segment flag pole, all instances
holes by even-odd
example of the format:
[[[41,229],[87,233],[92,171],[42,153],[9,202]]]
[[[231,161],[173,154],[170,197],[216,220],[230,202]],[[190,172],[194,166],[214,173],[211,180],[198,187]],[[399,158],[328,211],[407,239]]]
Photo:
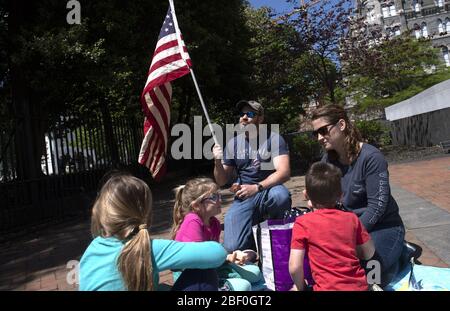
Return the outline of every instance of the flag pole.
[[[205,105],[198,85],[193,71],[190,67],[190,72],[195,86],[204,112],[206,118],[212,135],[215,143],[216,145],[220,145],[218,141],[211,123],[206,106]]]
[[[169,0],[169,2],[171,9],[175,29],[179,48],[183,59],[186,63],[189,68],[195,87],[202,107],[210,129],[214,141],[216,145],[220,145],[218,141],[211,123],[207,109],[200,91],[195,75],[192,69],[187,63],[185,54],[184,52],[180,33],[181,33],[178,26],[178,22],[176,17],[174,5],[173,0]]]

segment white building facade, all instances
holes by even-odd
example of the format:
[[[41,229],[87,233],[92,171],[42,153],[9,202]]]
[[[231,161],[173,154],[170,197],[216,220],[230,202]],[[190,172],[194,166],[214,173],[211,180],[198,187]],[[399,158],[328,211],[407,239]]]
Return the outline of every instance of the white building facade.
[[[442,58],[446,65],[450,67],[450,59],[449,55],[450,45],[450,0],[366,0],[368,1],[357,0],[357,4],[360,14],[366,17],[366,22],[371,25],[381,25],[384,33],[391,36],[396,36],[407,30],[412,30],[415,37],[418,38],[424,37],[431,38],[433,46],[441,49]]]

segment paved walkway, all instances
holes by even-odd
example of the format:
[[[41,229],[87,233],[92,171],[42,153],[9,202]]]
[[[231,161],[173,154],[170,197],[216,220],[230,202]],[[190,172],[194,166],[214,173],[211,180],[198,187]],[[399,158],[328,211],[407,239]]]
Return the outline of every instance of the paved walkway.
[[[435,266],[446,267],[450,267],[450,156],[402,164],[391,165],[389,169],[392,192],[398,203],[400,208],[400,213],[407,229],[406,239],[417,244],[423,248],[423,252],[419,261],[425,264]]]
[[[450,211],[449,207],[450,197],[450,156],[426,161],[422,161],[411,163],[390,165],[392,191],[400,206],[400,212],[407,228],[407,240],[417,244],[422,248],[422,254],[419,260],[422,264],[444,267],[450,267]],[[55,226],[32,237],[25,238],[0,245],[0,290],[77,290],[77,285],[67,283],[67,277],[71,282],[70,273],[72,267],[67,265],[70,260],[79,260],[90,241],[89,220],[82,220]],[[171,215],[173,203],[171,190],[177,184],[169,184],[165,188],[154,193],[154,222],[152,232],[153,237],[167,238],[171,224]],[[304,176],[295,176],[285,185],[290,189],[293,196],[293,205],[305,205],[301,194],[304,187]],[[223,213],[218,217],[221,221],[232,200],[232,194],[225,190],[224,195]],[[170,272],[165,272],[160,275],[162,283],[172,284]]]

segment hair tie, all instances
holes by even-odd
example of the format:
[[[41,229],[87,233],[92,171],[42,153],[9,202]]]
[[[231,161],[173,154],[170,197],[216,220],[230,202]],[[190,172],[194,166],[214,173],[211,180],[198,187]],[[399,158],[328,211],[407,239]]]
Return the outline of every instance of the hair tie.
[[[139,225],[139,230],[143,230],[147,229],[147,224],[144,223],[144,224]]]

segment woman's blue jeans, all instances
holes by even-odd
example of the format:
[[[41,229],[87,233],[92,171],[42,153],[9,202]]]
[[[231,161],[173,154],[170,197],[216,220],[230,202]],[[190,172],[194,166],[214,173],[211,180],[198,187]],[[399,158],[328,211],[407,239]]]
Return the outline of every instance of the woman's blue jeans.
[[[273,187],[257,193],[252,197],[242,200],[236,198],[230,208],[226,213],[224,221],[224,247],[229,252],[236,250],[252,249],[256,250],[255,242],[253,237],[252,226],[267,219],[278,219],[283,218],[285,211],[291,209],[291,198],[290,193],[286,187],[282,185],[277,185]]]
[[[370,232],[370,235],[374,243],[378,258],[379,258],[381,266],[381,287],[388,285],[393,279],[399,271],[400,257],[402,253],[405,234],[405,230],[403,226],[397,226],[388,228],[376,229]]]

